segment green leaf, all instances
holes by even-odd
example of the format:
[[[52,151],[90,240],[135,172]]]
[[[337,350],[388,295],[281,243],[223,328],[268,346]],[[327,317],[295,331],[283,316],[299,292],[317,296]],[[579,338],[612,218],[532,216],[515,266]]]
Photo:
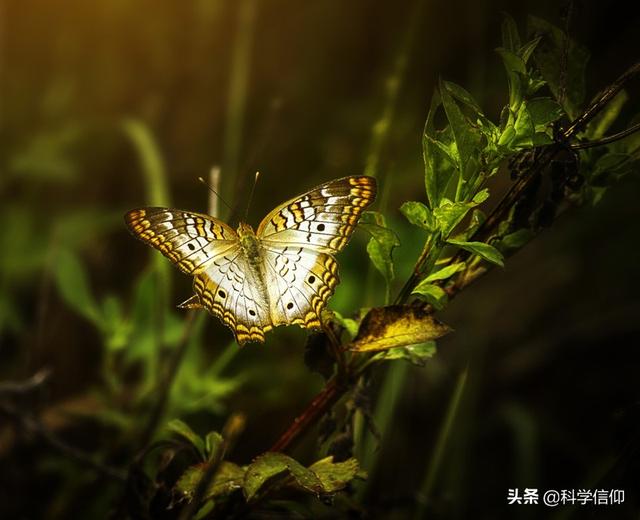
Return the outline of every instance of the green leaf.
[[[440,92],[443,106],[448,120],[452,130],[458,153],[458,167],[460,171],[460,175],[465,179],[469,179],[473,173],[467,170],[467,165],[476,152],[479,147],[481,139],[481,135],[477,128],[474,127],[464,115],[455,101],[441,82]]]
[[[371,238],[367,246],[367,251],[374,266],[383,276],[387,285],[387,291],[389,291],[391,281],[394,279],[394,268],[392,256],[394,248],[400,245],[397,235],[391,229],[386,226],[386,221],[383,215],[377,212],[368,211],[364,213],[359,225],[371,234]]]
[[[514,126],[516,134],[514,141],[512,142],[512,146],[518,146],[531,147],[533,143],[533,136],[535,133],[535,128],[526,103],[522,103],[519,108]]]
[[[221,435],[216,431],[211,431],[205,436],[204,443],[204,453],[208,461],[212,461],[215,457],[218,451],[222,445],[224,441]]]
[[[437,227],[441,232],[442,236],[446,238],[462,220],[472,207],[472,204],[460,202],[452,202],[447,199],[443,199],[441,202],[441,206],[435,209],[433,213],[436,220]]]
[[[608,186],[630,172],[637,168],[640,157],[626,153],[607,153],[599,158],[596,162],[588,178],[589,182],[598,186]]]
[[[520,56],[515,53],[505,49],[496,49],[502,59],[507,75],[509,87],[509,105],[512,111],[517,111],[524,97],[524,90],[521,78],[526,77],[526,65]]]
[[[618,117],[624,104],[628,101],[629,97],[628,93],[624,90],[621,90],[614,98],[610,100],[594,118],[588,126],[586,132],[587,136],[591,139],[599,139],[604,136],[607,131]]]
[[[64,301],[75,311],[102,329],[103,322],[100,309],[91,292],[86,270],[77,257],[73,252],[67,249],[61,249],[56,256],[54,270],[56,284],[59,292]]]
[[[537,46],[533,56],[537,66],[547,83],[555,98],[562,103],[565,110],[571,118],[575,118],[585,98],[585,71],[589,56],[588,51],[570,38],[559,28],[540,18],[530,16],[528,20],[529,33],[542,38],[541,44]]]
[[[520,229],[516,231],[505,236],[501,239],[500,244],[501,248],[510,249],[518,249],[524,246],[533,236],[533,232],[528,229]]]
[[[431,104],[424,127],[422,143],[423,147],[423,158],[425,169],[425,186],[430,208],[438,207],[442,198],[445,194],[451,179],[455,176],[454,163],[450,158],[449,154],[444,152],[441,145],[435,143],[440,143],[434,123],[436,112],[441,103],[439,93],[435,92],[432,97]]]
[[[499,146],[510,147],[512,143],[516,136],[516,131],[513,125],[509,125],[504,129],[499,138],[498,143]]]
[[[211,481],[203,498],[206,500],[220,496],[225,496],[230,494],[236,490],[242,488],[245,475],[245,470],[236,464],[226,461],[222,461],[216,473]],[[199,483],[209,466],[209,463],[202,463],[190,467],[185,471],[176,484],[176,489],[189,498],[193,498]]]
[[[453,172],[453,165],[457,165],[459,162],[459,156],[456,144],[451,133],[450,126],[447,126],[445,130],[437,133],[440,139],[435,139],[429,136],[426,136],[430,143],[443,153],[441,154],[446,160],[446,165],[450,165]],[[451,139],[449,142],[447,134],[451,134]]]
[[[186,423],[179,419],[172,419],[166,426],[166,428],[170,433],[178,435],[186,440],[195,447],[204,460],[205,457],[205,444],[201,437],[194,432]]]
[[[407,305],[393,305],[384,307],[373,308],[363,319],[357,336],[351,345],[351,350],[359,352],[371,352],[417,344],[436,339],[450,332],[451,328],[434,318],[431,314],[419,307]]]
[[[349,335],[353,338],[357,333],[359,325],[357,321],[353,319],[343,317],[340,313],[336,311],[331,311],[332,318],[339,323],[342,327],[346,329]]]
[[[143,359],[147,361],[154,358],[157,351],[155,347],[158,338],[155,332],[158,314],[156,310],[158,292],[157,273],[152,270],[147,270],[138,277],[133,293],[130,320],[133,325],[129,346],[122,351],[125,361],[131,363]],[[142,366],[150,365],[150,363],[144,362]]]
[[[503,13],[503,21],[501,27],[503,47],[507,50],[514,53],[521,47],[521,42],[517,26],[514,20],[510,15]]]
[[[528,62],[531,56],[541,40],[541,37],[537,37],[527,43],[520,48],[518,54],[522,59],[525,64]]]
[[[475,205],[478,205],[482,203],[488,199],[490,194],[488,189],[486,188],[485,188],[475,194],[472,200]]]
[[[436,352],[436,344],[434,340],[419,344],[405,347],[394,348],[375,354],[372,358],[373,361],[387,361],[400,359],[408,361],[416,366],[425,366],[427,360],[434,356]]]
[[[469,108],[478,114],[482,114],[482,110],[480,106],[470,93],[460,86],[455,83],[447,81],[442,81],[442,84],[450,94]]]
[[[317,477],[322,484],[323,492],[328,494],[337,492],[345,488],[359,473],[359,466],[357,460],[353,457],[341,462],[333,463],[333,455],[311,465],[309,468]]]
[[[102,303],[103,331],[105,338],[105,342],[108,350],[121,350],[127,345],[133,325],[124,315],[121,302],[116,296],[107,296]]]
[[[197,512],[193,518],[195,520],[206,520],[204,519],[209,518],[215,506],[214,500],[208,500]]]
[[[552,137],[547,133],[539,132],[535,132],[531,138],[531,144],[530,146],[534,147],[538,147],[548,145],[554,142]]]
[[[425,278],[424,282],[431,282],[439,280],[444,280],[450,277],[456,273],[464,269],[466,265],[464,262],[458,262],[447,266],[437,271],[430,274]]]
[[[288,456],[281,453],[267,452],[254,460],[249,466],[246,471],[244,479],[243,488],[245,496],[248,501],[255,497],[264,488],[268,481],[275,477],[292,477],[298,486],[317,495],[323,491],[323,486],[321,481],[313,471],[304,467],[300,463]]]
[[[412,294],[419,296],[433,306],[437,311],[442,309],[448,304],[448,297],[446,292],[439,286],[423,280],[416,286],[412,292]]]
[[[479,256],[485,260],[497,265],[504,267],[504,257],[496,248],[488,244],[481,242],[472,242],[450,239],[446,243],[452,244]]]
[[[121,127],[125,135],[131,142],[138,158],[147,189],[149,203],[153,206],[171,207],[168,184],[168,178],[163,157],[160,148],[151,128],[140,119],[126,118],[121,121]]]
[[[548,129],[552,123],[562,117],[564,113],[562,107],[554,100],[548,97],[541,97],[528,100],[526,104],[531,120],[536,131],[543,131]]]
[[[402,204],[400,208],[401,213],[405,216],[410,223],[429,231],[433,231],[435,227],[433,216],[427,206],[420,202],[413,201],[409,201]]]

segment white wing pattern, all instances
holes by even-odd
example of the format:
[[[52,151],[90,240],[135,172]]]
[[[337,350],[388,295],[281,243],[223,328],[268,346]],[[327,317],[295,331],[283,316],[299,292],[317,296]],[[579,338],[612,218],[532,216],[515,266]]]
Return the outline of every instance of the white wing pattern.
[[[188,300],[186,307],[202,306],[231,328],[239,344],[249,341],[264,341],[264,333],[279,325],[297,324],[307,328],[319,328],[321,313],[339,281],[337,263],[333,255],[346,245],[363,210],[374,201],[376,194],[376,179],[365,176],[353,176],[328,182],[277,207],[264,218],[255,234],[249,225],[241,223],[237,232],[221,221],[207,215],[161,208],[142,208],[128,212],[124,219],[134,235],[159,250],[185,272],[194,276],[194,289],[198,304]]]
[[[125,216],[125,222],[136,237],[157,249],[186,274],[196,275],[205,269],[209,261],[238,245],[238,236],[234,230],[223,222],[207,215],[177,210],[153,207],[130,210]]]

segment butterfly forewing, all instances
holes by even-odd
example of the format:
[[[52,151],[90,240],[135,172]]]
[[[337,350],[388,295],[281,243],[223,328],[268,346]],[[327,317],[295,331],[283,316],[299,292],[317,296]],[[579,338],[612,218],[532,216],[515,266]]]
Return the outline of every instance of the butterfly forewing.
[[[222,221],[206,215],[164,208],[149,207],[131,210],[125,216],[125,221],[135,236],[157,249],[179,267],[183,272],[193,275],[202,271],[210,260],[224,253],[237,244],[238,238],[236,232]]]
[[[376,183],[374,178],[365,176],[354,176],[331,181],[287,202],[276,208],[263,219],[256,233],[267,248],[281,244],[292,246],[310,247],[318,252],[336,253],[346,245],[354,229],[363,210],[376,198]]]

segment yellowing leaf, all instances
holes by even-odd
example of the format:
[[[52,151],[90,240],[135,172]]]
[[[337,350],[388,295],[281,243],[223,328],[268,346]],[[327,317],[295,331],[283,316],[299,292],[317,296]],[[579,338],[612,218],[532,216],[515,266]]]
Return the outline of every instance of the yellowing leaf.
[[[361,352],[379,351],[421,343],[436,339],[450,332],[450,327],[436,319],[422,308],[406,305],[393,305],[385,307],[372,308],[363,320],[358,335],[352,344],[351,350]]]

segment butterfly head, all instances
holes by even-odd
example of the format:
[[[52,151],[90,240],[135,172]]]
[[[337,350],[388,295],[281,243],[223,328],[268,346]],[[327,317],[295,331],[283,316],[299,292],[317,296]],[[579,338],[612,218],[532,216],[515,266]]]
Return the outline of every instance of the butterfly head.
[[[238,226],[236,231],[241,241],[242,241],[243,237],[256,237],[255,233],[253,229],[250,225],[243,222],[240,222]]]

